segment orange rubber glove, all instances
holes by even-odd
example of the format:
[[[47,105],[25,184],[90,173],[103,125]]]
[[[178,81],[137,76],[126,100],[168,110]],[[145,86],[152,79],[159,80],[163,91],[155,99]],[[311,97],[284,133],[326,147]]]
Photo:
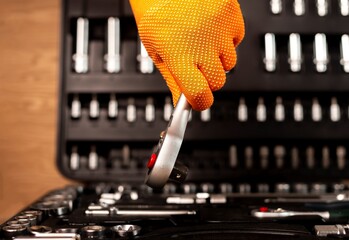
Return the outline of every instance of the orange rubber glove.
[[[213,96],[212,92],[221,89],[225,83],[226,79],[225,71],[231,70],[236,65],[236,47],[242,40],[244,36],[244,23],[239,3],[235,0],[130,0],[137,24],[140,37],[151,58],[165,79],[173,97],[173,102],[176,104],[181,93],[183,93],[194,110],[205,110],[213,104]]]

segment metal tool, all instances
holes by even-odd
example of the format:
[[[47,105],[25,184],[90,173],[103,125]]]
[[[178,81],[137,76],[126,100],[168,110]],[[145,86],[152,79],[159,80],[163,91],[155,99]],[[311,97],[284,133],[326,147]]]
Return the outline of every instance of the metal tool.
[[[10,238],[20,235],[26,234],[25,233],[27,228],[26,227],[19,224],[17,225],[9,225],[2,227],[2,233],[5,237]]]
[[[290,70],[293,72],[298,72],[301,70],[302,60],[302,49],[300,35],[297,33],[291,33],[289,37],[288,53],[289,57],[288,61],[290,66]]]
[[[270,8],[272,13],[276,15],[280,14],[282,11],[282,0],[270,0]]]
[[[316,69],[317,72],[322,73],[327,71],[327,66],[329,62],[328,49],[327,41],[326,39],[326,35],[322,33],[319,33],[315,35],[314,46],[313,45],[314,51],[314,62]]]
[[[281,122],[285,120],[285,110],[282,99],[281,97],[277,97],[276,99],[275,112],[275,120],[279,122]]]
[[[170,97],[166,97],[165,100],[163,112],[163,117],[165,121],[169,121],[172,114],[173,110],[172,102]]]
[[[195,215],[197,211],[189,210],[160,210],[156,209],[152,210],[134,209],[121,209],[121,210],[114,207],[110,207],[109,209],[95,210],[87,210],[86,209],[85,214],[91,216],[122,216],[120,215],[129,216],[161,216],[180,215]]]
[[[145,114],[145,118],[146,122],[153,122],[155,119],[155,112],[154,99],[150,97],[146,99]]]
[[[349,192],[342,192],[344,193],[334,194],[327,194],[313,195],[309,197],[299,197],[285,198],[281,197],[273,198],[267,198],[263,201],[266,203],[322,203],[326,204],[341,203],[348,203],[349,205]]]
[[[166,194],[172,194],[176,193],[177,187],[176,185],[171,183],[167,183],[167,185],[166,183],[163,189],[163,193]]]
[[[73,145],[72,150],[70,157],[70,169],[73,170],[78,170],[80,166],[80,157],[78,153],[78,147]]]
[[[120,72],[121,67],[120,58],[120,22],[119,18],[113,17],[109,17],[108,20],[107,44],[107,53],[105,56],[105,62],[106,60],[105,69],[110,73],[116,73]]]
[[[137,117],[137,110],[135,104],[135,100],[134,98],[130,98],[129,97],[127,106],[126,111],[126,120],[131,123],[135,122]]]
[[[229,166],[232,168],[236,168],[238,164],[238,158],[237,147],[235,145],[231,145],[229,148]]]
[[[248,109],[244,98],[240,98],[238,109],[238,114],[237,116],[239,121],[242,122],[246,122],[248,119]]]
[[[267,169],[269,164],[269,150],[267,146],[261,146],[260,149],[259,154],[260,152],[260,165],[262,169]]]
[[[36,218],[37,222],[41,222],[43,218],[43,214],[42,211],[28,210],[26,211],[21,212],[21,215],[24,215],[31,214],[35,216],[36,216]]]
[[[340,51],[341,56],[340,63],[343,67],[344,72],[349,73],[349,35],[347,34],[345,34],[341,36]],[[348,7],[349,9],[349,6]]]
[[[205,122],[209,122],[211,119],[211,112],[210,108],[208,109],[207,109],[203,111],[201,111],[200,115],[201,121]]]
[[[132,237],[136,236],[140,233],[141,229],[141,227],[137,225],[127,224],[123,224],[125,225],[119,225],[112,227],[112,230],[116,233],[121,237]]]
[[[71,211],[71,207],[68,205],[71,203],[64,201],[42,201],[44,202],[39,202],[31,206],[32,209],[42,211],[45,215],[50,216],[59,216],[64,215]]]
[[[90,118],[95,119],[99,117],[99,112],[100,114],[99,107],[100,109],[99,103],[97,97],[97,95],[96,94],[92,94],[92,97],[90,103],[89,110],[89,114]]]
[[[316,4],[317,10],[318,15],[322,17],[326,16],[328,14],[328,10],[329,6],[328,0],[316,0]]]
[[[40,234],[50,233],[52,232],[52,228],[47,226],[43,226],[42,224],[42,226],[36,225],[37,226],[32,226],[29,228],[28,229],[29,232],[35,235]]]
[[[231,193],[233,192],[233,188],[232,184],[228,183],[222,183],[220,184],[219,185],[219,192],[224,194]]]
[[[115,94],[111,94],[110,97],[110,99],[108,105],[108,117],[111,118],[116,118],[118,115],[118,100],[117,102]]]
[[[264,62],[266,71],[270,72],[274,72],[276,69],[276,46],[275,35],[272,33],[267,33],[264,38],[265,44],[265,55]]]
[[[297,16],[301,16],[305,14],[305,0],[294,0],[293,8],[294,12],[295,15]]]
[[[139,62],[139,71],[144,74],[148,74],[153,73],[154,69],[154,65],[152,60],[148,54],[148,53],[145,47],[141,41],[139,41],[139,56],[138,54],[137,59]]]
[[[330,118],[332,122],[336,122],[340,121],[341,117],[341,110],[336,97],[332,97],[334,98],[331,98],[330,113]]]
[[[340,10],[342,16],[349,16],[349,0],[339,0],[339,4]]]
[[[103,237],[105,233],[106,229],[105,227],[97,225],[94,225],[90,226],[86,226],[81,229],[81,235],[84,237],[92,238],[95,237]]]
[[[253,159],[253,148],[251,146],[247,146],[245,149],[245,165],[246,169],[252,169],[254,160]]]
[[[309,169],[313,169],[315,165],[315,151],[313,147],[310,146],[306,148],[306,165]]]
[[[87,18],[81,18],[81,17],[77,19],[76,44],[76,52],[73,56],[74,63],[74,68],[75,72],[80,73],[86,73],[88,70],[88,30],[89,22]]]
[[[302,104],[300,99],[296,99],[295,101],[293,115],[294,115],[294,119],[296,122],[300,122],[303,121],[304,117],[304,112]]]
[[[316,122],[317,122],[321,121],[322,117],[322,109],[317,98],[314,98],[313,101],[311,113],[312,115],[312,120]]]
[[[96,146],[94,145],[92,145],[91,148],[88,159],[88,168],[91,170],[96,170],[99,166],[99,159],[98,155],[96,151]]]
[[[74,94],[71,106],[71,116],[73,119],[77,119],[81,117],[81,103],[79,99],[79,95],[78,94]]]
[[[258,100],[258,104],[256,110],[256,117],[257,121],[261,122],[265,122],[267,118],[267,111],[266,107],[264,103],[264,100],[261,96]]]
[[[343,225],[338,224],[334,225],[315,225],[314,228],[316,235],[320,237],[326,237],[330,235],[333,236],[345,236],[349,235],[349,225]]]
[[[191,110],[191,107],[183,94],[180,97],[176,107],[171,117],[166,131],[161,134],[159,143],[149,159],[147,166],[149,170],[146,176],[146,180],[145,181],[148,186],[155,188],[160,188],[164,186],[169,179],[178,182],[184,182],[188,172],[188,169],[184,165],[177,162],[176,161],[183,139]]]
[[[317,217],[321,217],[323,220],[328,221],[347,221],[349,218],[349,210],[342,210],[336,211],[338,210],[322,211],[296,211],[288,210],[280,208],[274,209],[266,207],[262,207],[258,209],[256,209],[251,211],[251,215],[257,218],[264,219],[275,219],[291,217],[296,217],[294,216],[303,217],[312,216]]]

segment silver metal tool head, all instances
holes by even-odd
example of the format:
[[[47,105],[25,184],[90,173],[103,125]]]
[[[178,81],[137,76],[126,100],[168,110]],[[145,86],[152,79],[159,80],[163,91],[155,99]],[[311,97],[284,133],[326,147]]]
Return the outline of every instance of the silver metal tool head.
[[[152,188],[160,188],[164,186],[169,179],[179,182],[183,182],[185,180],[188,170],[183,164],[176,162],[179,151],[181,146],[188,121],[191,110],[191,107],[182,93],[171,117],[168,124],[167,130],[161,133],[159,142],[155,150],[151,156],[147,165],[149,170],[147,173],[145,183]]]

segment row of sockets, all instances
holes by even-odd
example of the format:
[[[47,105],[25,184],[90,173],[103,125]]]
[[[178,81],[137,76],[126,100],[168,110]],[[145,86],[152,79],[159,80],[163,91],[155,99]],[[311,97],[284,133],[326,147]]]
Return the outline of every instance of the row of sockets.
[[[241,122],[245,122],[252,118],[252,114],[258,122],[265,122],[271,118],[277,122],[281,122],[285,121],[289,114],[286,114],[287,110],[282,97],[277,97],[272,107],[268,109],[266,105],[263,97],[258,98],[257,104],[252,107],[247,105],[245,98],[241,97],[236,110],[237,114],[237,120]],[[302,99],[298,98],[294,99],[291,107],[292,111],[292,120],[298,122],[304,121],[306,113],[310,113],[312,121],[317,122],[323,121],[326,118],[324,112],[329,113],[329,120],[333,122],[338,122],[345,118],[342,113],[345,110],[340,106],[336,97],[332,97],[328,102],[330,106],[325,109],[323,108],[316,97],[311,100],[311,106],[308,110],[302,103]],[[137,109],[144,109],[144,120],[149,123],[156,121],[156,108],[154,102],[154,98],[149,97],[144,100],[145,104],[141,107],[137,107],[136,104],[135,98],[128,98],[125,110],[126,121],[132,123],[137,121]],[[110,95],[107,107],[107,118],[114,119],[118,118],[120,109],[118,101],[115,94],[110,94]],[[72,119],[80,119],[82,116],[82,105],[78,94],[75,94],[72,100],[70,110],[70,115]],[[100,105],[97,94],[92,94],[90,101],[88,114],[91,119],[98,119],[100,116]],[[167,96],[164,101],[163,110],[163,120],[168,121],[172,113],[173,108],[171,98]],[[200,120],[203,122],[210,122],[212,119],[211,109],[207,109],[207,110],[200,112]],[[189,120],[190,122],[192,119],[192,115],[191,113]]]
[[[116,17],[109,17],[107,23],[106,52],[104,57],[105,63],[105,68],[106,72],[111,73],[119,73],[121,70],[121,55],[120,48],[121,44],[120,25],[120,19]],[[89,70],[89,20],[86,18],[77,18],[76,41],[76,51],[73,57],[73,63],[74,61],[73,70],[77,73],[87,73]],[[138,37],[138,55],[136,60],[138,61],[138,71],[144,74],[154,73],[154,65],[145,48]]]
[[[105,56],[106,65],[105,66],[106,71],[110,73],[117,73],[121,71],[120,52],[120,20],[117,18],[109,18],[108,23],[107,52]],[[73,57],[74,61],[74,70],[78,73],[86,73],[88,70],[88,20],[84,18],[79,18],[77,25],[76,52]],[[314,58],[315,70],[320,73],[326,72],[327,71],[330,60],[326,35],[322,33],[319,33],[315,35],[313,46],[314,44]],[[303,57],[302,52],[302,44],[300,35],[296,33],[292,33],[289,37],[289,47],[288,53],[289,57],[288,61],[291,72],[300,72],[302,68]],[[266,71],[273,72],[276,70],[277,62],[277,56],[275,34],[271,33],[267,33],[264,38],[265,46],[265,55],[264,62]],[[137,59],[139,62],[139,71],[144,74],[154,73],[154,65],[143,45],[139,40],[139,52]],[[343,34],[339,44],[341,53],[340,62],[344,72],[349,73],[349,34]]]
[[[320,149],[309,146],[303,149],[297,147],[287,148],[281,144],[274,147],[262,146],[254,149],[252,146],[247,146],[242,149],[232,144],[226,152],[228,157],[227,162],[222,164],[222,159],[211,159],[212,157],[209,152],[203,157],[190,159],[186,159],[189,165],[196,164],[202,166],[211,167],[215,162],[219,163],[224,167],[228,166],[233,169],[239,168],[250,169],[260,169],[264,170],[273,169],[291,169],[296,170],[304,167],[308,169],[326,169],[335,168],[339,170],[344,170],[348,166],[347,159],[347,150],[343,145],[330,150],[329,146],[324,146]],[[82,169],[86,169],[94,171],[102,167],[106,166],[106,162],[105,158],[99,156],[96,146],[92,145],[87,156],[80,156],[78,146],[74,145],[71,149],[69,160],[69,168],[74,171]],[[120,156],[114,158],[110,160],[110,168],[135,168],[145,163],[147,156],[143,155],[135,157],[129,145],[124,145],[120,151]]]
[[[207,203],[214,204],[223,204],[227,203],[227,196],[233,193],[245,194],[254,193],[259,193],[266,194],[270,193],[283,194],[293,193],[300,194],[317,194],[321,195],[329,192],[340,193],[346,189],[345,184],[335,183],[329,186],[323,183],[313,183],[309,184],[305,183],[293,183],[295,184],[283,183],[270,184],[264,183],[258,183],[253,186],[248,183],[242,183],[234,185],[230,183],[221,183],[217,185],[210,183],[204,183],[198,184],[190,183],[186,183],[179,186],[171,183],[167,183],[162,190],[162,194],[165,194],[167,204],[203,204]],[[86,215],[110,215],[112,212],[106,211],[108,208],[115,207],[123,200],[131,203],[143,198],[139,196],[138,191],[132,190],[128,192],[101,193],[97,204],[92,203],[85,212]],[[151,193],[149,190],[147,194]],[[332,195],[331,197],[336,197]]]
[[[328,66],[330,63],[330,57],[327,40],[326,34],[322,33],[315,34],[313,45],[313,61],[316,72],[321,73],[328,71]],[[301,71],[304,60],[302,48],[302,42],[300,34],[296,33],[289,34],[288,47],[288,62],[290,71],[296,73]],[[271,33],[266,33],[264,36],[264,47],[265,53],[263,61],[267,72],[275,72],[277,69],[277,46],[275,34]],[[339,64],[342,65],[343,70],[345,73],[349,73],[349,34],[343,34],[340,39],[338,45],[340,48],[340,59]]]
[[[315,194],[334,193],[340,193],[348,189],[348,185],[341,183],[335,183],[329,184],[319,182],[307,183],[303,182],[289,183],[275,183],[271,184],[267,183],[257,183],[253,184],[249,183],[230,183],[226,182],[215,184],[209,182],[197,183],[187,182],[179,185],[171,183],[168,183],[164,185],[163,189],[157,189],[156,193],[168,195],[173,194],[185,194],[208,193],[218,193],[222,194],[237,193],[293,193],[304,194],[311,193]],[[136,189],[132,188],[129,185],[125,184],[118,185],[113,187],[107,184],[100,184],[94,187],[98,188],[97,194],[99,194],[101,199],[111,199],[118,201],[122,199],[124,194],[127,198],[134,201],[141,199],[145,196],[153,194],[153,189],[146,186],[147,185],[142,185]],[[89,205],[93,207],[93,204]]]
[[[314,4],[316,9],[316,12],[318,16],[323,17],[330,15],[331,11],[331,7],[332,1],[334,1],[338,2],[338,9],[339,11],[342,16],[349,16],[349,0],[297,0],[293,0],[293,14],[296,16],[303,16],[307,13],[309,6],[309,5]],[[284,8],[285,1],[289,1],[287,0],[270,0],[270,10],[272,14],[279,15],[283,13],[285,6]]]

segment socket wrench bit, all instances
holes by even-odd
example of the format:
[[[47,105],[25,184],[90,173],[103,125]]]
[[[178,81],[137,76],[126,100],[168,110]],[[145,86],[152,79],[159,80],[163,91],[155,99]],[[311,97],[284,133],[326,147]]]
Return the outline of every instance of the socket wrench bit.
[[[99,164],[99,159],[98,155],[96,151],[96,146],[92,145],[94,146],[91,146],[91,148],[88,159],[88,168],[91,170],[96,170],[98,168]]]
[[[282,0],[270,0],[270,8],[272,13],[276,15],[280,14],[282,11]]]
[[[326,72],[327,70],[327,66],[329,62],[328,49],[327,41],[326,39],[326,35],[322,33],[319,33],[315,35],[314,46],[314,62],[316,69],[317,72],[322,73]]]
[[[295,15],[297,16],[301,16],[305,14],[305,0],[294,0],[293,8],[294,12]]]
[[[265,122],[267,118],[267,111],[266,107],[264,103],[264,100],[261,96],[258,100],[258,104],[256,110],[256,118],[258,122]]]
[[[71,116],[73,119],[77,119],[81,117],[81,102],[80,102],[78,94],[74,94],[71,107]]]
[[[130,98],[129,97],[128,102],[126,110],[126,120],[130,123],[132,123],[136,121],[137,115],[137,110],[135,104],[135,100],[134,98]]]
[[[165,121],[169,121],[169,120],[171,116],[173,111],[173,107],[171,97],[167,97],[166,96],[165,101],[163,112],[163,116]]]
[[[86,226],[81,229],[81,236],[84,237],[90,238],[99,237],[103,237],[105,234],[106,228],[103,226],[95,225],[91,225],[93,226]]]
[[[139,41],[139,56],[138,54],[137,59],[139,62],[139,71],[144,74],[148,74],[153,73],[154,69],[154,65],[152,60],[148,54],[148,53],[145,47],[141,41]]]
[[[80,73],[86,73],[88,70],[88,34],[89,36],[88,30],[89,26],[89,22],[87,18],[81,18],[81,17],[77,19],[76,44],[76,52],[73,56],[74,64],[74,68],[75,72]]]
[[[341,117],[341,110],[336,97],[334,97],[331,99],[330,114],[330,118],[332,122],[336,122],[340,121]]]
[[[315,232],[318,237],[327,237],[328,235],[335,236],[347,236],[349,233],[349,225],[342,225],[339,224],[335,225],[315,225],[314,228]]]
[[[300,99],[296,99],[295,101],[294,108],[294,112],[293,110],[294,115],[294,119],[296,122],[300,122],[303,121],[304,115],[303,107],[301,103]]]
[[[298,72],[301,70],[302,60],[302,51],[300,35],[296,33],[292,33],[289,37],[288,53],[289,57],[288,62],[290,66],[290,70],[293,72]]]
[[[328,14],[328,10],[329,6],[328,0],[316,0],[316,2],[317,12],[320,17],[323,17],[327,15]]]
[[[205,122],[209,122],[211,119],[211,112],[210,108],[208,109],[207,109],[203,111],[202,110],[200,114],[201,120],[201,121]]]
[[[72,150],[70,157],[70,169],[76,171],[74,170],[78,170],[80,165],[80,157],[78,153],[78,147],[73,145]]]
[[[285,120],[285,110],[282,99],[281,97],[277,97],[276,99],[275,112],[275,120],[279,122],[281,122]]]
[[[117,102],[115,94],[111,94],[110,97],[110,99],[108,105],[108,117],[111,118],[116,118],[118,115],[118,100]]]
[[[317,98],[314,98],[313,100],[311,113],[312,115],[312,119],[314,122],[318,122],[322,120],[322,109]]]
[[[238,116],[237,116],[239,121],[242,122],[246,122],[248,119],[248,109],[246,105],[245,100],[244,98],[240,98],[239,102],[238,111]]]
[[[349,0],[339,0],[339,4],[340,10],[342,16],[349,16]]]
[[[114,17],[109,17],[108,20],[107,44],[107,53],[105,56],[105,68],[108,73],[116,73],[120,72],[121,67],[120,58],[120,21],[118,18]]]
[[[140,233],[141,229],[141,227],[137,225],[126,224],[124,225],[119,225],[112,227],[112,229],[118,236],[123,237],[132,237],[136,236]]]
[[[349,73],[349,35],[347,34],[343,34],[341,38],[340,49],[340,54],[341,56],[340,63],[343,67],[344,72]]]
[[[264,62],[266,71],[270,72],[274,72],[276,69],[276,46],[275,35],[272,33],[266,33],[264,38],[265,44],[265,55]]]
[[[155,112],[154,99],[150,97],[146,99],[145,114],[145,118],[146,122],[153,122],[155,119]]]
[[[100,108],[99,103],[97,97],[97,95],[96,94],[92,94],[92,97],[90,102],[89,111],[89,115],[91,119],[95,119],[99,117],[99,106]]]

